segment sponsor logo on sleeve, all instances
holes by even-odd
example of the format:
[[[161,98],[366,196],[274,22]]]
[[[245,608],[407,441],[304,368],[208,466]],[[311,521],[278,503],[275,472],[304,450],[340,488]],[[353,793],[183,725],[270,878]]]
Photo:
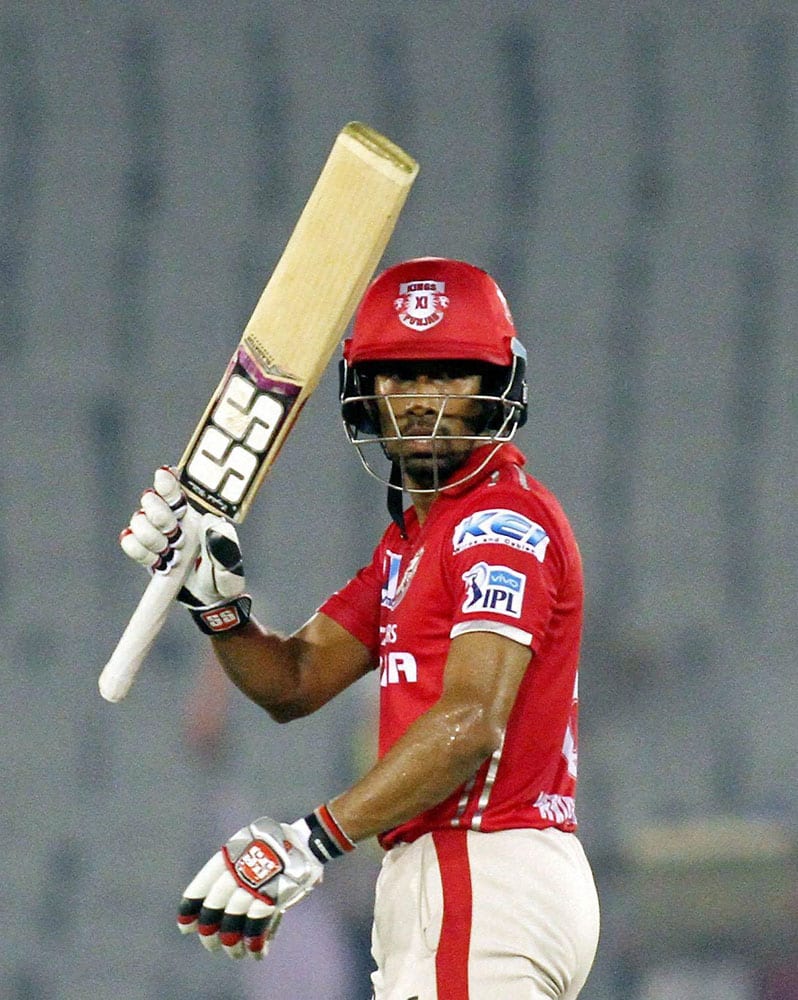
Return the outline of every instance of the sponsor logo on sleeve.
[[[466,586],[466,598],[462,606],[463,613],[477,613],[492,612],[514,618],[521,618],[526,576],[504,566],[492,566],[480,561],[462,576]]]
[[[455,554],[477,545],[490,543],[506,545],[519,550],[531,552],[539,562],[543,562],[550,539],[548,534],[542,526],[518,512],[507,509],[490,509],[476,512],[463,520],[455,527],[453,538],[453,549]]]

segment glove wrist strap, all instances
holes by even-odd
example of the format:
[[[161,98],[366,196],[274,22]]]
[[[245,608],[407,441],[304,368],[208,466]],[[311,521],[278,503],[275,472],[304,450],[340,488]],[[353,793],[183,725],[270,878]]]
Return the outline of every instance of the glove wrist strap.
[[[347,835],[340,826],[330,810],[329,806],[325,804],[320,806],[305,818],[309,831],[308,846],[313,853],[323,864],[355,849],[355,844]]]
[[[213,606],[188,607],[189,612],[201,631],[205,634],[213,636],[231,632],[244,626],[250,621],[252,600],[249,594],[243,594],[238,597]]]

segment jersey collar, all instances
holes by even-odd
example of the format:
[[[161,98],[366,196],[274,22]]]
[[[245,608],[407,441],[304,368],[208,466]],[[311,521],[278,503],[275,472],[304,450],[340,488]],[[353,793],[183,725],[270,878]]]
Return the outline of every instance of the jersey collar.
[[[440,502],[450,498],[457,498],[476,488],[500,469],[509,466],[524,467],[526,460],[522,452],[512,444],[506,443],[498,446],[489,443],[477,447],[469,456],[465,463],[453,474],[458,480],[463,477],[464,481],[443,490],[437,497],[430,510],[430,518],[439,507]],[[420,527],[414,506],[404,510],[401,503],[388,506],[392,519],[404,539],[416,535]],[[389,490],[389,499],[391,493],[395,492],[397,497],[401,498],[401,492]],[[492,449],[496,449],[486,462],[486,454],[490,454]],[[475,472],[484,461],[485,467]]]
[[[506,443],[497,447],[491,443],[479,446],[471,453],[465,463],[454,473],[454,477],[465,480],[442,491],[437,499],[444,497],[459,497],[475,488],[501,468],[509,465],[524,466],[526,459],[522,452],[512,444]],[[480,471],[475,473],[492,449],[496,449]]]

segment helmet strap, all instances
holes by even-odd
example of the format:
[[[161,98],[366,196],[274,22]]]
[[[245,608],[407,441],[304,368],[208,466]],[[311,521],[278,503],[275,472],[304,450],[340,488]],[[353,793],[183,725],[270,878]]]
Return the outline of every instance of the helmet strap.
[[[403,539],[408,539],[404,516],[403,491],[403,479],[400,463],[392,461],[387,497],[387,507],[391,518],[397,526]]]

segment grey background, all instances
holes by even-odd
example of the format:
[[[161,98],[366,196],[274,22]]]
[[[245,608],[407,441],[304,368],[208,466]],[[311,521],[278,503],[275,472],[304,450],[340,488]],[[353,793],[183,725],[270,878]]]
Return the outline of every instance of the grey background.
[[[128,701],[109,707],[97,695],[96,678],[146,581],[116,548],[116,536],[157,464],[178,458],[301,209],[338,128],[356,118],[387,132],[420,160],[423,168],[384,263],[428,253],[462,257],[489,269],[504,287],[530,356],[530,421],[518,436],[533,472],[558,492],[580,538],[589,592],[582,687],[580,819],[605,902],[605,932],[587,1000],[670,997],[699,995],[738,998],[761,997],[760,981],[776,961],[795,962],[794,915],[743,928],[738,905],[706,942],[661,906],[661,936],[643,918],[629,848],[651,824],[762,819],[794,832],[796,821],[796,329],[796,9],[788,2],[396,2],[182,4],[5,0],[0,11],[0,286],[3,422],[0,504],[2,855],[0,999],[311,997],[321,976],[328,996],[366,998],[369,895],[379,852],[368,846],[329,873],[327,885],[290,916],[267,963],[247,971],[178,937],[172,911],[185,881],[228,834],[257,814],[292,819],[346,786],[367,759],[375,693],[366,683],[311,719],[277,728],[233,691],[224,736],[202,753],[186,734],[186,704],[206,655],[201,639],[176,611]],[[386,518],[383,491],[362,473],[338,423],[334,368],[330,368],[241,532],[259,616],[291,630],[367,559]],[[718,857],[717,893],[742,878]],[[785,862],[776,881],[784,896],[795,876]]]

